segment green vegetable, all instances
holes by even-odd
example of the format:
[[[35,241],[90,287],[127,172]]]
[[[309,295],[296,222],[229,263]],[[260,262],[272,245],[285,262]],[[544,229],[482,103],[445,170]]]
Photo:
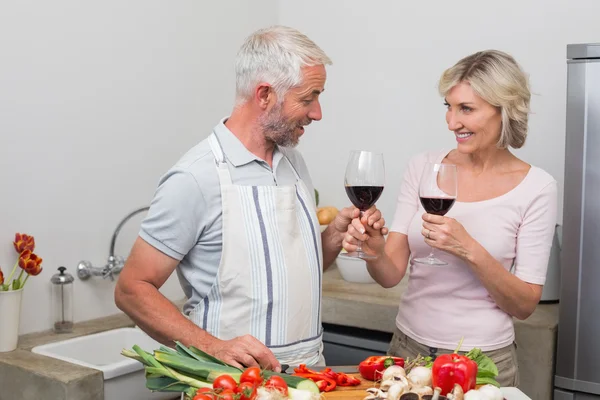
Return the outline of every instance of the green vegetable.
[[[241,369],[232,366],[192,346],[187,347],[176,341],[176,350],[162,346],[152,354],[147,352],[135,344],[131,350],[123,349],[121,353],[123,356],[137,360],[145,366],[146,380],[146,387],[152,391],[167,392],[182,392],[192,398],[197,389],[207,387],[212,388],[212,382],[219,376],[225,374],[230,376],[238,383],[242,373]],[[273,375],[277,375],[284,379],[290,388],[312,392],[319,393],[318,387],[313,381],[300,377],[268,371],[263,371],[263,375],[267,378]]]
[[[301,379],[303,380],[299,382],[295,388],[298,390],[302,390],[318,394],[320,393],[319,389],[315,382],[309,379]]]
[[[319,193],[316,188],[315,190],[314,188],[314,191],[316,204],[317,208],[319,204]]]
[[[491,384],[495,386],[500,387],[499,383],[494,379],[498,376],[498,371],[497,367],[494,362],[479,349],[478,348],[474,348],[466,354],[466,358],[467,357],[476,362],[478,367],[476,384],[478,385]]]

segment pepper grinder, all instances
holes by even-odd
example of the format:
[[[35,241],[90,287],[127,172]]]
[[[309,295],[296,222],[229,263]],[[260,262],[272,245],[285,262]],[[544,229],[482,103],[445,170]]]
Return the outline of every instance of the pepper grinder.
[[[52,305],[54,325],[54,332],[61,333],[71,332],[73,327],[73,287],[74,277],[70,274],[65,272],[66,268],[62,266],[58,268],[59,273],[52,276],[51,280],[52,286]]]

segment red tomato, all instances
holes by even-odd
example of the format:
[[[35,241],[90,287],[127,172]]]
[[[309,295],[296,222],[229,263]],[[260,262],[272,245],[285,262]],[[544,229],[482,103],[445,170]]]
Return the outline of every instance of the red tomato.
[[[241,382],[238,387],[237,391],[240,395],[240,399],[238,400],[252,400],[256,397],[256,393],[257,389],[255,385],[250,382]]]
[[[233,390],[229,389],[226,389],[224,390],[215,396],[220,400],[235,400],[235,393]]]
[[[265,386],[268,389],[276,389],[283,393],[283,394],[287,396],[288,394],[288,386],[284,379],[279,376],[275,375],[273,375],[266,381]]]
[[[213,384],[213,388],[216,389],[228,389],[232,391],[235,391],[237,387],[237,384],[235,380],[230,376],[226,374],[224,374],[219,376],[214,380]]]
[[[213,399],[212,395],[201,393],[197,393],[193,398],[193,400],[213,400]]]
[[[262,383],[263,379],[262,374],[260,368],[256,367],[248,367],[242,374],[240,379],[240,383],[247,382],[251,383],[256,386],[260,385]]]

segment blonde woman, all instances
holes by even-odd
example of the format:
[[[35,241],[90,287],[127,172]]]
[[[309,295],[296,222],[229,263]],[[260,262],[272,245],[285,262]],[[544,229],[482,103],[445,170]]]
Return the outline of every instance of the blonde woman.
[[[370,274],[383,287],[394,287],[409,272],[408,287],[403,296],[396,319],[396,330],[389,349],[390,354],[412,358],[418,354],[435,356],[452,352],[463,336],[462,351],[480,347],[496,364],[499,370],[498,382],[505,387],[519,384],[513,317],[524,320],[533,312],[541,297],[557,212],[557,183],[548,173],[516,157],[508,148],[520,148],[525,144],[530,98],[527,78],[515,60],[506,53],[492,50],[479,52],[464,58],[443,73],[438,88],[445,100],[447,128],[456,136],[457,148],[422,153],[410,161],[402,182],[395,215],[387,242],[379,231],[354,219],[342,244],[349,251],[355,250],[357,239],[363,241],[363,249],[379,257],[367,263]],[[419,202],[419,181],[426,162],[453,164],[458,167],[458,195],[456,203],[445,216],[426,214]],[[430,246],[436,249],[436,256],[448,265],[438,266],[416,263],[411,259],[428,256]]]

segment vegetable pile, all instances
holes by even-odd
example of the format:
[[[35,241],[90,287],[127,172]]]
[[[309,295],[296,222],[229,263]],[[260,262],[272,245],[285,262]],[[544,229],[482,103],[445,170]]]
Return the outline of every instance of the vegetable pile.
[[[362,377],[368,380],[380,382],[378,386],[367,389],[368,395],[363,399],[368,400],[418,400],[423,399],[458,400],[503,400],[497,379],[498,370],[494,362],[479,349],[475,348],[464,355],[456,354],[462,343],[462,339],[455,353],[440,355],[432,362],[431,357],[423,357],[419,355],[413,360],[404,360],[398,357],[369,357],[359,364],[359,370]]]
[[[152,391],[185,393],[187,399],[198,400],[218,399],[223,400],[267,400],[284,399],[309,400],[321,398],[319,388],[311,379],[262,370],[257,367],[252,367],[242,370],[226,363],[192,346],[187,347],[176,341],[176,349],[162,346],[151,354],[135,344],[131,350],[123,349],[121,354],[140,362],[145,366],[146,387]]]

